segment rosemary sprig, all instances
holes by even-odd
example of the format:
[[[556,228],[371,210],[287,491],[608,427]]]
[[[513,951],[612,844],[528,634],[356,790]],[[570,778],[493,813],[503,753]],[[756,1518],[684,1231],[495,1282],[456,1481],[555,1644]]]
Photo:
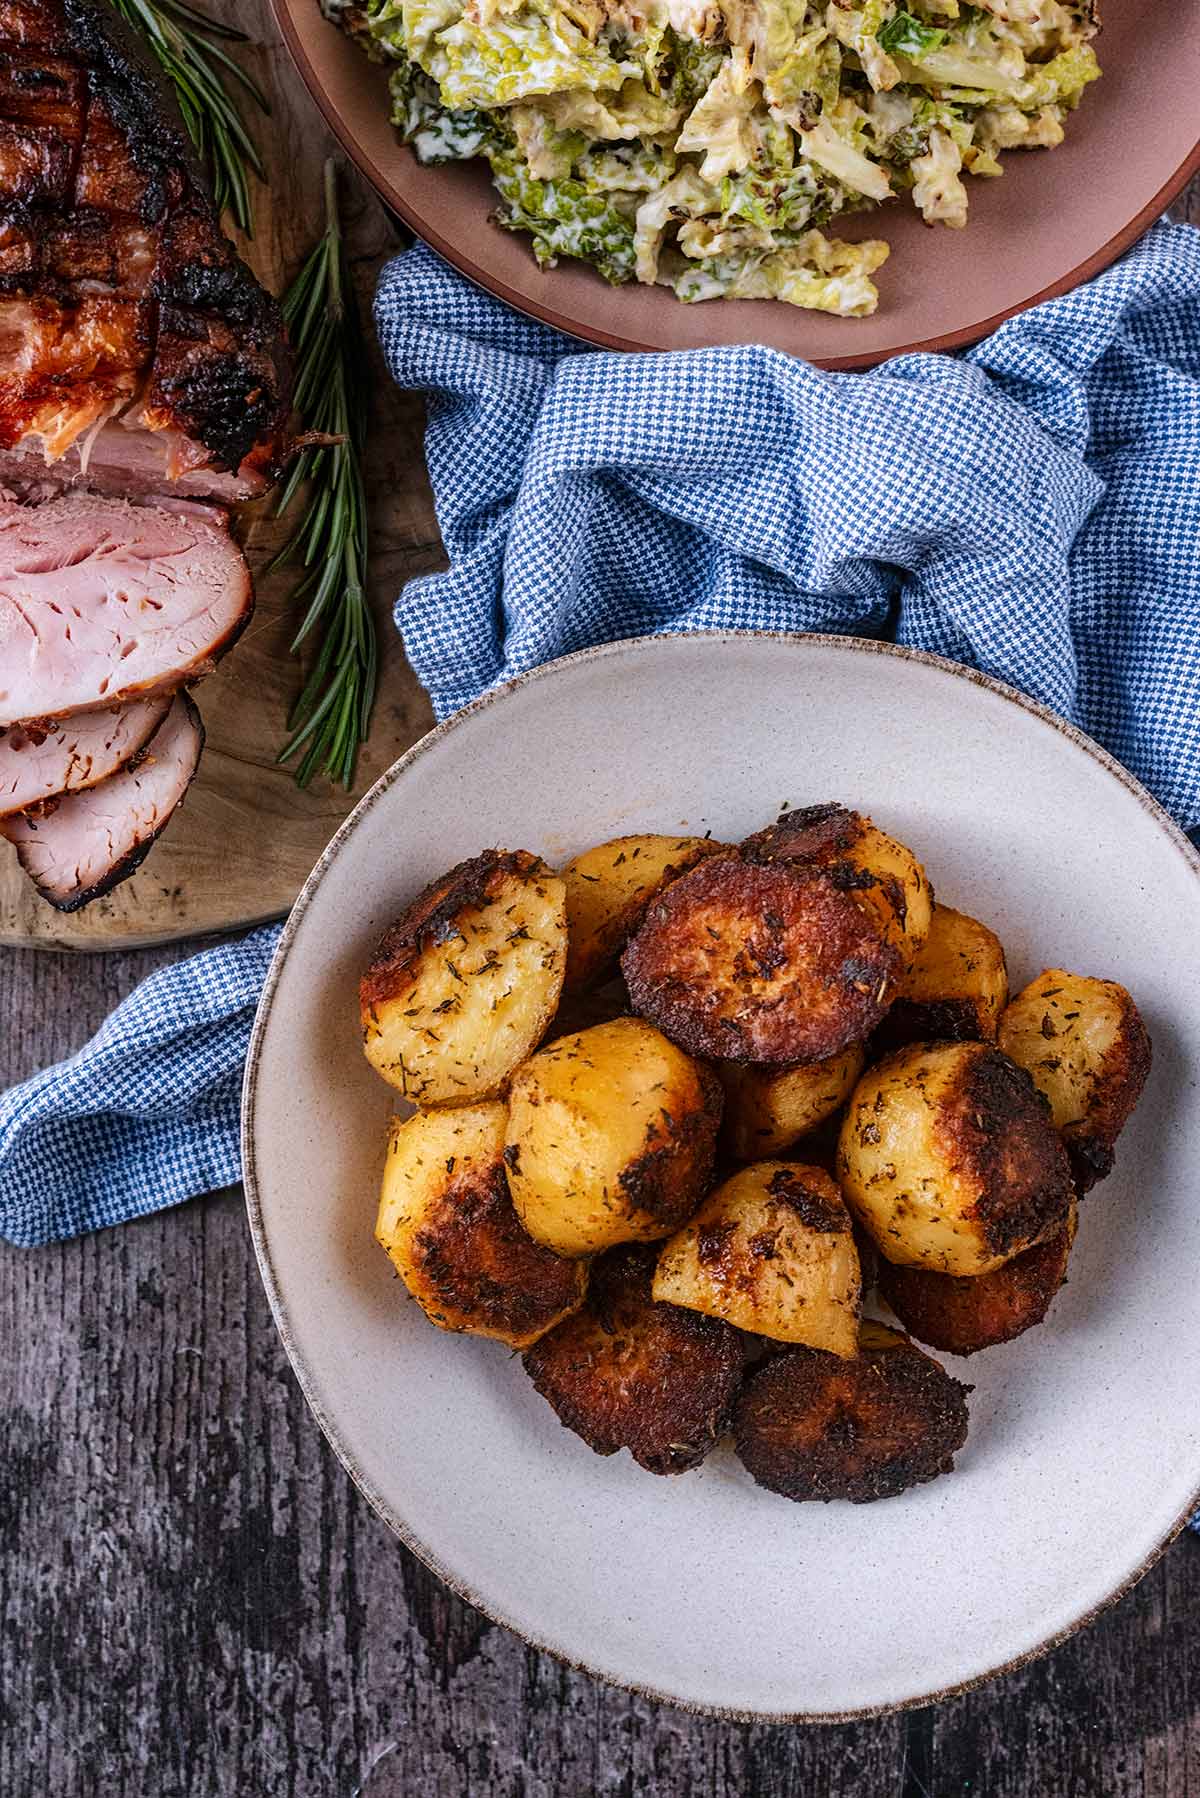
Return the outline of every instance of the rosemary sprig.
[[[304,483],[315,482],[296,530],[269,566],[273,569],[295,558],[308,570],[294,597],[309,602],[291,649],[296,654],[320,625],[320,644],[312,669],[287,722],[292,733],[277,759],[286,763],[305,750],[295,775],[303,787],[319,769],[348,787],[352,784],[358,748],[367,735],[377,676],[377,637],[363,587],[367,550],[366,507],[361,465],[368,406],[368,382],[361,327],[347,268],[339,216],[336,165],[332,159],[325,164],[325,231],[282,301],[297,368],[295,404],[305,431],[336,441],[305,449],[294,463],[276,510],[286,512]]]
[[[173,87],[186,127],[211,178],[218,212],[228,211],[236,225],[247,234],[253,232],[248,173],[266,181],[265,168],[258,149],[243,118],[236,91],[239,86],[258,109],[270,116],[270,104],[259,86],[222,47],[222,43],[247,43],[246,34],[207,15],[181,0],[111,0],[117,11],[143,36]]]

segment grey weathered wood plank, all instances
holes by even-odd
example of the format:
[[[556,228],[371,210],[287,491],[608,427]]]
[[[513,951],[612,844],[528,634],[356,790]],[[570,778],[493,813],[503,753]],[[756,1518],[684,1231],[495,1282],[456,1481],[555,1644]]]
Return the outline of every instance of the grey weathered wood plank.
[[[1200,1798],[1200,1542],[1184,1538],[1121,1604],[1044,1660],[929,1711],[848,1726],[795,1729],[716,1723],[607,1689],[531,1650],[447,1593],[373,1518],[318,1434],[285,1362],[258,1279],[238,1193],[229,1193],[36,1254],[0,1249],[0,1795],[16,1798],[540,1798],[571,1794],[810,1798]],[[0,954],[0,1086],[79,1046],[126,990],[173,952],[84,958],[10,951]],[[1192,188],[1189,215],[1200,218],[1200,189]]]

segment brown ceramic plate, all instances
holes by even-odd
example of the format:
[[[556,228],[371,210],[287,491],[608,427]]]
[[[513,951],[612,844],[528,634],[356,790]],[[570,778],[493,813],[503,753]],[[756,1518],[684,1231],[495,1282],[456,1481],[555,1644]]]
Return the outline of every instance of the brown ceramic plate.
[[[901,204],[847,223],[845,236],[884,236],[893,254],[878,276],[880,307],[871,319],[847,320],[801,311],[776,302],[718,302],[684,305],[666,290],[633,285],[612,289],[587,265],[564,262],[551,272],[538,269],[526,236],[506,233],[489,222],[497,201],[485,164],[421,168],[387,122],[387,77],[321,16],[319,0],[272,0],[280,26],[306,83],[344,147],[382,197],[416,233],[467,275],[520,310],[581,338],[618,350],[677,350],[725,343],[762,342],[830,368],[860,367],[908,350],[946,350],[976,341],[1008,316],[1074,286],[1112,262],[1173,199],[1200,166],[1200,5],[1194,0],[1101,0],[1105,26],[1098,48],[1105,79],[1088,90],[1059,150],[1008,154],[1004,179],[969,182],[971,217],[966,231],[930,230],[911,207]]]

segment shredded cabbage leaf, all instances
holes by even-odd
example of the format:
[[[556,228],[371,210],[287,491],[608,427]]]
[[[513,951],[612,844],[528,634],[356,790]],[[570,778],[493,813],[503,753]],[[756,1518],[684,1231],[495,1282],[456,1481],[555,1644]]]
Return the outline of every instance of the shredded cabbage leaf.
[[[928,223],[961,230],[969,217],[969,179],[1000,177],[1007,151],[1057,146],[1088,85],[1099,78],[1094,0],[691,0],[320,0],[323,10],[391,70],[392,119],[420,162],[486,159],[498,194],[497,224],[528,235],[543,267],[569,256],[590,263],[606,281],[662,283],[688,304],[716,298],[773,299],[846,317],[864,317],[879,304],[874,277],[889,253],[883,240],[845,241],[827,230],[838,217],[898,200],[915,205]]]

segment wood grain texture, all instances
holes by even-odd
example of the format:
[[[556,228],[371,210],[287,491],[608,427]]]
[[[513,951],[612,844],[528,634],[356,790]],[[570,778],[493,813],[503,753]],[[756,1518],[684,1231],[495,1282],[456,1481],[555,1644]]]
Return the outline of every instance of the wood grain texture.
[[[195,692],[209,734],[201,768],[184,806],[136,876],[76,916],[64,917],[38,898],[7,845],[0,843],[0,944],[32,943],[90,949],[124,947],[237,926],[284,913],[343,817],[366,789],[433,721],[428,701],[407,664],[391,619],[391,604],[406,578],[445,565],[422,456],[423,402],[390,383],[374,345],[373,409],[367,470],[371,539],[368,590],[380,637],[381,680],[373,727],[351,794],[320,779],[303,792],[274,759],[286,736],[286,716],[303,678],[287,650],[299,619],[289,601],[297,579],[294,569],[259,578],[257,614],[235,650]],[[255,188],[255,238],[239,245],[266,286],[281,293],[320,229],[322,169],[332,143],[280,44],[266,0],[212,0],[208,10],[238,24],[262,47],[247,59],[272,100],[273,116],[256,127],[270,176],[270,189]],[[401,242],[386,213],[354,176],[343,182],[348,245],[360,302],[368,312],[378,269]],[[288,534],[267,501],[246,511],[244,536],[252,569],[263,570]]]
[[[374,1518],[324,1443],[289,1372],[258,1278],[239,1193],[232,1192],[34,1254],[0,1247],[0,1795],[12,1798],[620,1798],[1200,1798],[1200,1540],[1184,1536],[1124,1601],[1055,1652],[1014,1675],[912,1715],[835,1727],[794,1728],[717,1723],[610,1690],[532,1650],[448,1593]],[[85,958],[11,950],[0,954],[0,1088],[78,1047],[139,978],[185,950]],[[1200,185],[1178,214],[1200,220]]]
[[[1025,1671],[925,1712],[838,1727],[791,1728],[714,1723],[608,1689],[532,1650],[452,1596],[376,1521],[322,1440],[286,1364],[258,1278],[239,1194],[232,1192],[34,1254],[0,1247],[2,1468],[0,1476],[0,1793],[17,1798],[532,1798],[766,1794],[777,1798],[1197,1798],[1200,1775],[1200,1542],[1182,1539],[1138,1588],[1090,1629]],[[179,951],[87,958],[9,951],[0,956],[0,1085],[75,1047],[138,979]]]

